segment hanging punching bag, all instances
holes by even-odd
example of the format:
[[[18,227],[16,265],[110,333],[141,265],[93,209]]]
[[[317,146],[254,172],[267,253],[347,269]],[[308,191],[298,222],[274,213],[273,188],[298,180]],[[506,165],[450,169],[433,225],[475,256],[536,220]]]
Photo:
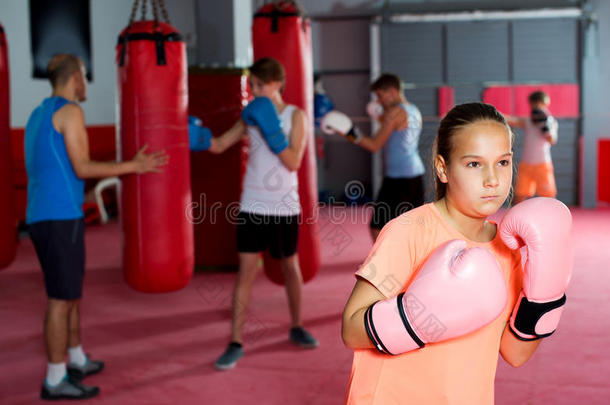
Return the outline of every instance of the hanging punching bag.
[[[293,2],[287,1],[264,5],[254,16],[252,32],[254,59],[257,60],[263,57],[272,57],[281,62],[286,72],[286,81],[282,96],[285,102],[295,105],[304,111],[308,118],[306,127],[307,145],[298,174],[299,188],[299,195],[302,211],[299,229],[298,244],[299,261],[304,283],[315,277],[320,265],[320,249],[318,235],[317,211],[318,207],[317,186],[317,178],[313,121],[313,83],[311,33],[309,20],[303,17]],[[264,259],[264,271],[271,281],[280,284],[285,284],[279,260],[272,259],[266,251]]]
[[[13,183],[12,160],[10,138],[10,100],[8,52],[6,39],[3,27],[0,24],[0,197],[0,269],[6,267],[11,264],[15,257],[17,244],[14,185]]]
[[[134,174],[123,177],[120,208],[123,237],[123,263],[126,279],[129,285],[142,292],[168,292],[184,288],[192,276],[194,260],[193,245],[193,228],[184,211],[191,203],[189,150],[187,75],[185,45],[176,29],[168,24],[155,21],[138,21],[132,23],[121,32],[116,50],[116,60],[118,67],[118,83],[120,118],[118,147],[121,160],[129,160],[146,144],[149,151],[165,150],[169,157],[169,163],[163,167],[161,173]]]

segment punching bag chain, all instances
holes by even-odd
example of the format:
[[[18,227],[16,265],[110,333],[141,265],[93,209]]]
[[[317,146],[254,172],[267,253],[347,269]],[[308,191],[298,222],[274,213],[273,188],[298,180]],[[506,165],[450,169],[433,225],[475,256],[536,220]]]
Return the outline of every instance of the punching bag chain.
[[[282,10],[291,6],[293,6],[297,11],[300,17],[304,17],[306,16],[306,12],[304,8],[300,3],[298,0],[275,0],[273,1],[277,9]]]
[[[134,22],[136,15],[139,2],[139,0],[135,0],[133,5],[129,21],[128,25],[130,25]]]
[[[157,24],[159,20],[159,9],[160,9],[164,19],[166,23],[170,24],[169,17],[169,16],[165,6],[164,0],[151,0],[153,11],[155,24]]]
[[[163,17],[166,23],[170,24],[170,22],[169,15],[165,6],[165,0],[157,0],[159,3],[161,11],[163,15]]]
[[[155,23],[158,23],[159,19],[159,10],[160,10],[164,21],[169,24],[170,24],[169,14],[165,5],[165,0],[150,0],[154,19]],[[140,18],[142,21],[146,20],[147,14],[147,4],[149,0],[143,0],[141,4],[139,0],[134,0],[128,26],[131,25],[135,21],[138,7],[141,5],[141,14]]]
[[[158,25],[159,18],[158,3],[156,0],[151,0],[153,10],[153,14],[154,18],[155,26]]]
[[[149,0],[143,0],[141,10],[141,20],[145,20],[146,18],[147,11],[146,9],[146,5],[148,1]]]

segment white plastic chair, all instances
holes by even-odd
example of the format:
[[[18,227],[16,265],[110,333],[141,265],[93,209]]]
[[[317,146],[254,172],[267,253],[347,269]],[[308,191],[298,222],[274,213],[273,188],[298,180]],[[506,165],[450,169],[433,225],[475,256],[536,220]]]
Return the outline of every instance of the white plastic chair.
[[[120,181],[118,177],[108,177],[98,182],[94,189],[94,193],[96,202],[100,213],[100,220],[102,224],[108,223],[108,216],[106,210],[104,206],[102,195],[102,191],[112,186],[117,186],[117,198],[119,193]]]

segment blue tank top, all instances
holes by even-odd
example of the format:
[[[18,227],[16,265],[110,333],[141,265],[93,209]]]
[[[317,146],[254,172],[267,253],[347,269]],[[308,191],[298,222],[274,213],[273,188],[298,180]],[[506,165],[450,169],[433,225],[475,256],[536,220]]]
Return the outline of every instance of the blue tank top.
[[[25,161],[28,178],[26,224],[47,220],[61,220],[74,219],[83,217],[82,205],[84,200],[84,181],[76,176],[67,152],[63,135],[54,129],[52,122],[53,114],[70,102],[62,97],[52,97],[44,100],[31,114],[26,125],[25,136]]]
[[[384,147],[385,167],[385,176],[393,178],[411,178],[422,175],[425,171],[424,166],[418,151],[418,144],[422,126],[422,117],[418,108],[412,104],[401,104],[400,106],[407,112],[408,124],[406,128],[402,130],[396,130],[392,132]]]

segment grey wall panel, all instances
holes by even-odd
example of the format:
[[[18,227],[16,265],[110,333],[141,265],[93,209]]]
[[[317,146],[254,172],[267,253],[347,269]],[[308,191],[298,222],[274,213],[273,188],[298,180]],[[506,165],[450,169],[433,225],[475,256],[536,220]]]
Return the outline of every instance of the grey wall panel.
[[[504,21],[484,21],[482,22],[463,22],[447,24],[447,78],[449,84],[470,83],[480,83],[486,81],[509,81],[508,22]]]
[[[569,205],[578,204],[578,175],[579,171],[578,158],[578,120],[569,119],[559,120],[559,124],[558,143],[551,148],[551,153],[553,161],[556,182],[558,193],[556,198]]]
[[[312,40],[314,71],[335,70],[362,69],[369,69],[370,65],[369,36],[369,25],[370,23],[368,19],[352,19],[354,20],[332,21],[312,21]]]
[[[540,19],[538,20],[521,20],[512,22],[512,44],[513,50],[512,67],[515,82],[539,81],[546,82],[578,82],[578,70],[579,59],[578,48],[578,22],[574,19]]]
[[[515,165],[516,166],[520,162],[522,153],[523,143],[523,130],[518,128],[512,128],[513,131],[515,135],[514,137],[513,152],[513,161]]]
[[[355,70],[365,71],[370,68],[369,19],[354,19],[352,20],[333,21],[325,20],[312,22],[312,36],[315,71],[322,73],[322,81],[327,94],[332,99],[336,109],[350,116],[363,132],[370,133],[370,121],[364,109],[370,98],[370,78],[368,73],[350,73]],[[319,161],[318,170],[319,191],[323,191],[337,200],[343,200],[345,184],[354,180],[361,181],[370,197],[371,191],[371,154],[338,136],[324,136],[324,158]]]
[[[343,74],[339,75],[322,75],[323,84],[327,94],[332,100],[336,109],[352,117],[366,117],[366,104],[371,100],[370,85],[370,77],[366,74]]]
[[[367,151],[343,139],[337,140],[325,135],[324,146],[324,158],[320,166],[319,180],[322,180],[319,186],[319,190],[328,192],[336,201],[342,201],[345,196],[345,188],[348,183],[352,181],[359,181],[364,187],[365,195],[372,198],[371,187],[371,159],[372,155]]]
[[[382,70],[397,74],[404,82],[422,84],[439,83],[443,82],[443,58],[442,25],[435,23],[411,23],[409,24],[383,24],[381,32],[381,58]]]
[[[324,151],[325,155],[320,165],[319,180],[319,190],[327,192],[337,200],[341,200],[344,193],[345,184],[354,179],[362,182],[368,195],[371,196],[371,154],[361,148],[338,136],[324,136]],[[352,118],[354,122],[366,134],[370,134],[370,120],[365,111],[366,104],[370,101],[369,83],[371,78],[366,74],[322,75],[323,82],[327,95],[332,99],[336,109],[343,112]]]
[[[197,63],[208,65],[224,66],[235,63],[235,27],[233,19],[233,1],[226,1],[217,3],[211,0],[197,0],[197,16],[198,58]]]
[[[314,18],[321,18],[371,15],[379,15],[384,12],[399,13],[447,12],[481,10],[495,10],[499,8],[507,10],[543,8],[552,7],[577,7],[579,0],[461,0],[391,0],[387,1],[375,0],[300,0],[299,2],[310,16]],[[251,0],[254,10],[269,2],[269,0]]]
[[[598,180],[600,164],[598,157],[599,139],[610,137],[610,114],[608,108],[608,94],[610,94],[610,44],[610,2],[606,0],[593,0],[589,2],[592,10],[598,18],[598,23],[590,24],[583,30],[582,73],[582,109],[583,113],[582,130],[583,138],[582,193],[582,206],[592,208],[596,206],[599,200]]]
[[[456,105],[459,104],[474,102],[478,102],[482,100],[482,94],[484,87],[481,85],[472,85],[470,86],[455,86],[454,89],[455,101],[454,99]]]
[[[406,99],[411,102],[417,106],[423,116],[437,116],[438,95],[438,91],[436,87],[422,87],[420,88],[407,89],[405,92]]]
[[[439,122],[436,118],[431,120],[425,120],[423,123],[422,132],[420,136],[419,151],[421,157],[426,171],[424,175],[425,197],[425,201],[433,201],[434,197],[434,177],[432,167],[432,148],[436,135]]]

